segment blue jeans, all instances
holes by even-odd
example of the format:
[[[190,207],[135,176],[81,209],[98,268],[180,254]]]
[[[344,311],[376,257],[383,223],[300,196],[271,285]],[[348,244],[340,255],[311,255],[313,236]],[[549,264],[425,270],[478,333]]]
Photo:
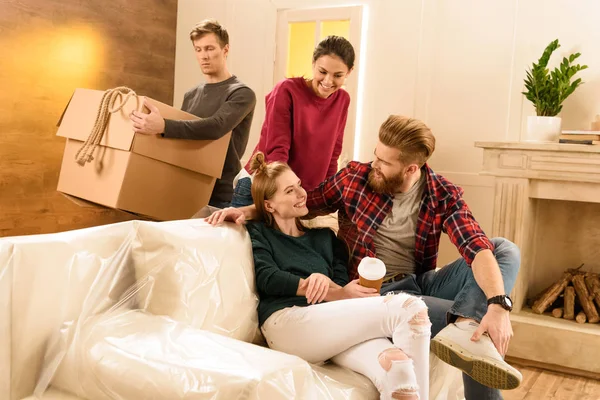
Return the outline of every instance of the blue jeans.
[[[247,177],[239,179],[235,187],[231,203],[231,207],[238,208],[245,206],[251,205],[253,204],[253,200],[251,192],[251,178]]]
[[[383,285],[381,290],[382,294],[399,291],[410,293],[422,297],[428,307],[429,316],[432,323],[432,337],[458,316],[470,318],[480,321],[487,311],[487,298],[476,282],[472,270],[467,265],[464,259],[461,258],[436,271],[429,271],[418,276],[411,275],[397,282],[388,283]],[[494,255],[499,265],[504,284],[505,293],[509,295],[515,283],[520,264],[520,251],[516,245],[504,238],[495,238],[491,239],[495,247]],[[486,387],[475,381],[463,372],[463,380],[466,400],[497,400],[503,398],[499,390]]]

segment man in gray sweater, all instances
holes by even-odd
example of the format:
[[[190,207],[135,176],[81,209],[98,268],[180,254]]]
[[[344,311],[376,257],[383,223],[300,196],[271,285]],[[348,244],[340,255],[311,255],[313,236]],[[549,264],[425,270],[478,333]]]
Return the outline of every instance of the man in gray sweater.
[[[130,117],[133,122],[134,132],[146,134],[160,134],[164,137],[169,138],[204,140],[216,140],[231,131],[232,135],[227,153],[222,176],[216,183],[209,204],[221,208],[227,207],[231,201],[233,190],[233,179],[241,169],[240,159],[244,153],[247,145],[256,102],[256,97],[253,91],[228,70],[226,61],[229,50],[229,37],[227,32],[216,20],[204,20],[195,26],[190,34],[197,60],[207,83],[200,84],[186,93],[183,101],[182,110],[198,116],[202,120],[190,121],[163,119],[158,109],[149,103],[144,104],[150,110],[149,114],[134,111]]]

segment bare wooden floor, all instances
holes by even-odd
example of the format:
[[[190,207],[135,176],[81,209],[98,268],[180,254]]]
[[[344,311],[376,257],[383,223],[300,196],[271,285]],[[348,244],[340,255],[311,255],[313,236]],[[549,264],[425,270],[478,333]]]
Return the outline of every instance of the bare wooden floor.
[[[531,367],[524,367],[514,364],[523,374],[524,379],[522,385],[515,390],[503,392],[504,400],[600,400],[600,381],[593,379],[589,379],[545,370]]]

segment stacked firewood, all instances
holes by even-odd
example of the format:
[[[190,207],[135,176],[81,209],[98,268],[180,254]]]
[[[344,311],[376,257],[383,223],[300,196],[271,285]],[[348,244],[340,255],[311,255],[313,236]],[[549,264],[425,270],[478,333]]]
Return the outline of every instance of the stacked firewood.
[[[566,270],[561,279],[556,282],[540,294],[533,303],[532,308],[533,312],[541,314],[549,310],[554,317],[574,320],[579,323],[596,323],[600,322],[600,276],[596,273],[581,271],[582,264],[579,268]]]

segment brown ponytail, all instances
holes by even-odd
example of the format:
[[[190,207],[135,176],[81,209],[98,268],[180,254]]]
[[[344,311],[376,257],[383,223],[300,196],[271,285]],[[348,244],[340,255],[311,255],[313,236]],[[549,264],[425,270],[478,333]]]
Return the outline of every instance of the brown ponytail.
[[[262,152],[259,152],[255,153],[250,162],[250,168],[251,172],[261,173],[265,172],[268,166],[264,155]]]
[[[266,163],[265,155],[261,152],[257,152],[252,158],[250,164],[250,170],[255,173],[251,189],[251,191],[257,213],[258,220],[265,222],[270,227],[277,229],[273,216],[265,209],[265,200],[269,200],[277,193],[277,186],[276,179],[283,173],[291,169],[286,163],[278,162]]]

